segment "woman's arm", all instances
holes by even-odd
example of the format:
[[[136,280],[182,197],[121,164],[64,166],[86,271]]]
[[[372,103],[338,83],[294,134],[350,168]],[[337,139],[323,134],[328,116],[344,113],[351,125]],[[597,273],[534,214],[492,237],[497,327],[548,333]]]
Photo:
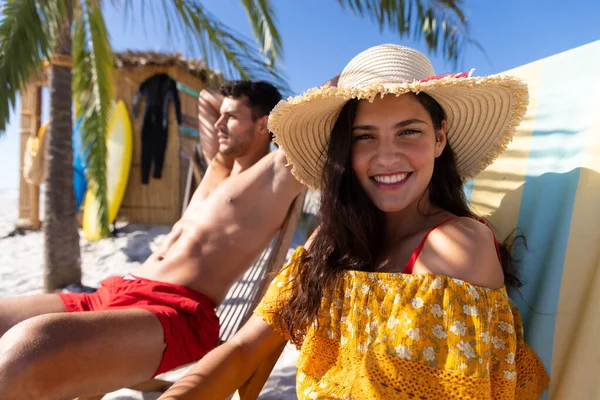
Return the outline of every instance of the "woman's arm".
[[[213,350],[203,358],[183,377],[161,396],[158,400],[211,399],[224,399],[246,382],[263,361],[277,348],[284,343],[285,339],[258,316],[252,316],[249,320],[233,338]]]

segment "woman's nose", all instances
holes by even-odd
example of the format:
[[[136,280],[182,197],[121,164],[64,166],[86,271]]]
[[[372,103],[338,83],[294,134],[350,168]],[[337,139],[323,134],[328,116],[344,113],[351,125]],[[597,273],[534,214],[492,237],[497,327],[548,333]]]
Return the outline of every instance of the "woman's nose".
[[[385,141],[379,142],[379,144],[376,158],[379,164],[384,167],[392,166],[397,164],[403,157],[401,148],[396,144]]]

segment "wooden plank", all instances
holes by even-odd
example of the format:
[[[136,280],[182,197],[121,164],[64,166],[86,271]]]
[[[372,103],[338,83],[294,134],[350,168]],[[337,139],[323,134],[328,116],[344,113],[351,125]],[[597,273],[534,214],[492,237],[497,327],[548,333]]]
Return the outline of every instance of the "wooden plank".
[[[21,94],[21,107],[20,156],[19,179],[19,216],[16,222],[16,228],[39,230],[41,223],[39,219],[39,186],[30,184],[24,179],[23,174],[26,144],[29,137],[37,135],[41,122],[41,88],[35,84],[29,83]]]
[[[186,181],[185,192],[183,197],[183,201],[181,213],[183,215],[188,205],[192,195],[194,188],[193,170],[194,170],[193,162],[190,159],[188,170]]]
[[[292,242],[300,215],[302,211],[303,205],[307,190],[303,189],[301,193],[296,198],[291,206],[275,243],[272,248],[272,254],[268,261],[265,273],[266,279],[263,280],[253,301],[248,313],[243,317],[240,327],[249,319],[252,313],[264,295],[270,283],[268,277],[274,272],[278,271],[283,265]]]
[[[39,217],[40,213],[40,185],[29,185],[31,195],[30,199],[31,205],[31,217],[32,229],[37,230],[41,228],[41,222]],[[37,86],[33,89],[34,93],[34,98],[33,98],[35,110],[35,116],[31,122],[36,136],[41,128],[42,99],[41,86]],[[45,143],[50,143],[47,139]],[[47,152],[47,148],[43,150]],[[45,153],[43,157],[47,157]]]
[[[143,392],[164,392],[172,386],[173,382],[168,381],[154,378],[155,379],[148,380],[141,383],[128,387],[133,390],[137,390]]]
[[[268,262],[266,276],[258,290],[258,294],[255,299],[249,313],[245,316],[240,326],[242,326],[250,317],[252,313],[264,295],[270,283],[269,275],[282,267],[293,238],[295,231],[303,206],[307,191],[307,188],[303,190],[294,201],[289,211],[277,241],[273,247],[273,253]],[[238,389],[237,394],[240,400],[256,400],[286,344],[285,342],[279,347],[268,357],[264,360],[250,378]]]

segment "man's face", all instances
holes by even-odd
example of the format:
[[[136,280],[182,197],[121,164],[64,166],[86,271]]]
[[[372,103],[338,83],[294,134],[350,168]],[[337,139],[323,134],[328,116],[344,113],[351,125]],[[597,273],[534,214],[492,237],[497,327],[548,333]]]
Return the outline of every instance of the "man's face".
[[[239,98],[225,97],[220,108],[220,117],[214,125],[216,130],[219,144],[219,150],[222,154],[237,157],[244,155],[252,146],[259,133],[261,123],[263,123],[261,118],[254,121],[252,117],[252,110],[248,105],[246,96]]]

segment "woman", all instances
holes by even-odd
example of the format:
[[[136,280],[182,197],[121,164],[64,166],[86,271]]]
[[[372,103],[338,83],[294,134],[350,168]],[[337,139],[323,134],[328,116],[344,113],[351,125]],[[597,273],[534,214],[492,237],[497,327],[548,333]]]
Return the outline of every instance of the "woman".
[[[268,122],[299,180],[322,191],[320,225],[305,247],[298,248],[287,266],[278,275],[247,325],[230,341],[208,355],[162,398],[223,398],[245,381],[268,354],[288,339],[302,350],[298,361],[297,398],[536,399],[547,386],[548,377],[538,357],[524,342],[520,315],[506,294],[506,285],[520,286],[507,246],[498,244],[490,228],[469,210],[462,191],[462,183],[485,168],[506,147],[525,112],[528,99],[525,85],[512,77],[472,77],[466,74],[436,76],[425,55],[399,45],[380,45],[358,54],[341,73],[338,87],[320,87],[276,106]]]

